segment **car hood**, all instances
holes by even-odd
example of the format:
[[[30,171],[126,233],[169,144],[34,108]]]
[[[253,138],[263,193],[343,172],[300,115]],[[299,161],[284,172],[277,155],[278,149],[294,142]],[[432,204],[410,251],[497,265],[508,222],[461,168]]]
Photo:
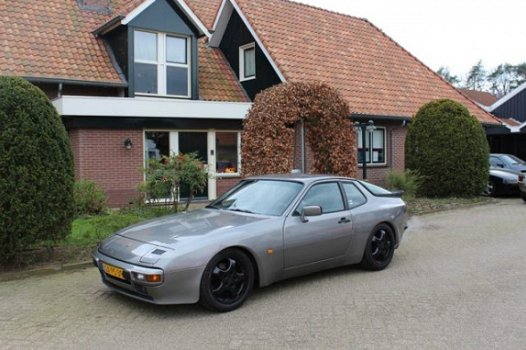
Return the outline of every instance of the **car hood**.
[[[262,216],[250,215],[223,210],[207,209],[200,209],[194,211],[167,216],[140,223],[117,232],[116,235],[158,246],[173,248],[176,243],[181,240],[199,236],[223,233],[238,227],[266,219]]]

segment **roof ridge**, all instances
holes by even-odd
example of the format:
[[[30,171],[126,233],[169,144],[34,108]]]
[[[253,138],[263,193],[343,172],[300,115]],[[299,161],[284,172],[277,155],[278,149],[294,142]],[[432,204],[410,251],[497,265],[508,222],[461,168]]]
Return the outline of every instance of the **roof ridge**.
[[[364,18],[363,20],[381,33],[381,34],[398,47],[405,53],[428,71],[432,73],[435,77],[439,78],[442,82],[462,96],[466,100],[478,109],[499,123],[501,123],[497,118],[483,108],[478,104],[473,101],[458,89],[450,83],[444,79],[441,75],[434,71],[425,64],[419,59],[401,45],[382,30],[370,21]],[[290,1],[288,0],[280,0],[283,1]]]

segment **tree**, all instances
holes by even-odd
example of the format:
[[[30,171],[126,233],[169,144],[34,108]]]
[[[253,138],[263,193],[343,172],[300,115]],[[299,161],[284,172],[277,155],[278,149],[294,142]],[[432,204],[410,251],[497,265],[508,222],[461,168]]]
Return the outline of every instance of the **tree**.
[[[483,91],[485,87],[486,71],[483,65],[481,60],[479,60],[478,63],[473,66],[468,74],[466,81],[466,87],[472,90],[476,90]]]
[[[413,171],[417,171],[421,178],[421,182],[417,190],[417,196],[444,197],[456,196],[465,197],[479,195],[487,184],[489,171],[489,148],[484,130],[476,118],[470,115],[467,108],[456,102],[449,100],[437,100],[429,103],[420,108],[408,129],[406,140],[406,167]]]
[[[59,115],[41,90],[21,78],[9,77],[0,77],[0,259],[11,262],[20,251],[40,242],[46,242],[50,249],[52,243],[62,239],[70,233],[74,212],[73,189],[74,177],[73,158],[67,133]]]
[[[526,62],[525,62],[515,66],[516,73],[517,79],[517,84],[520,85],[526,82]]]
[[[520,84],[520,79],[518,76],[518,72],[519,66],[514,66],[510,64],[507,63],[498,65],[487,77],[487,81],[491,84],[491,90],[493,94],[499,98],[507,94],[514,89]]]
[[[446,81],[453,85],[456,85],[460,83],[462,81],[461,80],[458,76],[450,74],[449,68],[442,66],[438,69],[437,74],[438,74]]]
[[[244,128],[242,136],[242,152],[243,166],[242,170],[244,176],[274,173],[290,173],[293,166],[293,159],[295,128],[300,122],[304,124],[306,136],[306,140],[312,151],[314,160],[307,172],[334,174],[349,176],[353,176],[356,172],[357,165],[355,132],[349,118],[349,107],[336,90],[322,83],[285,83],[270,88],[263,91],[256,96],[255,101],[244,122]]]

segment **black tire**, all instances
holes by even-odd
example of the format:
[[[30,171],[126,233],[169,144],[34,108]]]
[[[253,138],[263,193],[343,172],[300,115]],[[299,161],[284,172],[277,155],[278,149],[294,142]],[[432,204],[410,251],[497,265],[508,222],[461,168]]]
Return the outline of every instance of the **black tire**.
[[[526,192],[521,191],[521,198],[522,198],[525,203],[526,201]]]
[[[378,224],[372,231],[368,239],[367,243],[361,263],[361,266],[366,269],[376,271],[384,269],[389,265],[394,254],[395,246],[395,238],[394,233],[390,226],[386,224]]]
[[[241,251],[237,249],[226,249],[213,257],[206,267],[202,277],[200,288],[200,304],[205,307],[213,311],[226,312],[234,310],[241,306],[253,289],[254,279],[254,268],[249,257]]]
[[[493,179],[489,179],[487,184],[485,188],[482,193],[482,195],[487,196],[493,197],[494,196],[497,194],[497,182],[494,180]]]

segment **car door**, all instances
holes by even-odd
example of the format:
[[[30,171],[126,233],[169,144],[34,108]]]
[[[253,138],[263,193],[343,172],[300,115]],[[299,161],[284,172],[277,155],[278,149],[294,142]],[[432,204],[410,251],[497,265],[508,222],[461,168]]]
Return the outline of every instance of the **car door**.
[[[345,254],[349,246],[352,229],[351,214],[344,202],[340,184],[336,181],[315,184],[308,190],[293,213],[286,218],[284,226],[284,268],[288,269],[341,257]],[[306,222],[302,221],[300,214],[305,206],[320,206],[322,210],[322,215],[307,217]]]

